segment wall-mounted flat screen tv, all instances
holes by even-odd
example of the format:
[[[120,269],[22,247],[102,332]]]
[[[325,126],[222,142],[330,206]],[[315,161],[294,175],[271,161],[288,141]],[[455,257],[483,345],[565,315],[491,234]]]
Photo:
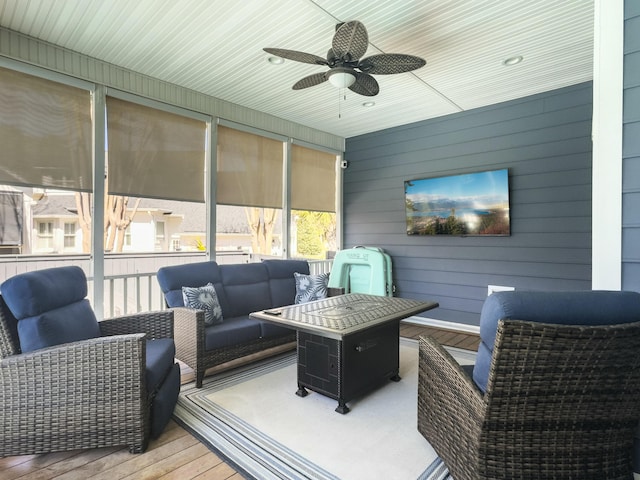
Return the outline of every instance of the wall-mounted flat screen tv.
[[[406,222],[408,235],[466,235],[471,236],[482,235],[505,236],[510,235],[510,223],[508,169],[502,169],[449,176],[419,179],[405,181]]]

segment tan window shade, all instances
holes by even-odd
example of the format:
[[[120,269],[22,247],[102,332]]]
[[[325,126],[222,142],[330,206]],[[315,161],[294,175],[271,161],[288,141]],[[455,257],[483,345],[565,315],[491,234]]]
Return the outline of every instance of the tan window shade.
[[[108,178],[108,190],[109,194],[199,202],[204,202],[205,149],[206,141],[206,123],[201,121],[107,96]]]
[[[218,126],[217,165],[217,192],[216,199],[218,204],[276,208],[282,208],[283,174],[283,142],[222,126]]]
[[[291,208],[295,210],[332,212],[336,212],[336,155],[303,147],[298,145],[292,145],[292,155]]]
[[[27,186],[47,187],[80,191],[92,191],[92,161],[91,146],[92,138],[91,97],[88,91],[0,67],[0,183]]]

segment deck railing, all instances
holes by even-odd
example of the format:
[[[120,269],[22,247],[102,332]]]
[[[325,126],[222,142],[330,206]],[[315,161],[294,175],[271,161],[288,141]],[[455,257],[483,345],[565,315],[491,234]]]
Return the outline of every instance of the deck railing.
[[[157,270],[162,266],[192,263],[206,260],[206,255],[202,253],[181,254],[181,253],[164,254],[115,254],[105,256],[104,299],[104,318],[147,311],[160,310],[165,308],[163,295],[156,279]],[[50,256],[13,255],[9,256],[0,256],[0,282],[18,273],[65,265],[78,265],[86,272],[90,271],[90,258],[85,255],[62,255]],[[264,258],[275,258],[237,252],[216,252],[216,262],[220,264],[247,263],[260,261]],[[310,272],[314,274],[330,272],[332,260],[309,260]],[[93,277],[87,273],[90,295],[93,291]]]

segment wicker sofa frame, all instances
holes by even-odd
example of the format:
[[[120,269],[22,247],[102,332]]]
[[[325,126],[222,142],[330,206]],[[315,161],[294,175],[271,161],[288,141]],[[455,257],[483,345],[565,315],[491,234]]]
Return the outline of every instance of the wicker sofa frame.
[[[431,337],[421,337],[419,348],[418,429],[441,457],[455,480],[546,479],[615,480],[632,479],[632,448],[634,434],[640,415],[640,322],[606,326],[554,325],[514,320],[499,320],[486,394],[480,391],[466,371]]]
[[[120,317],[99,322],[102,337],[42,349],[23,354],[20,350],[13,316],[0,295],[0,426],[0,456],[35,454],[58,451],[126,445],[133,454],[145,451],[149,441],[150,425],[149,418],[154,392],[147,392],[145,384],[145,338],[171,338],[173,334],[173,311],[152,312]]]
[[[205,345],[205,327],[203,311],[184,307],[174,307],[170,309],[175,313],[175,333],[176,357],[194,370],[196,379],[196,387],[200,389],[207,369],[256,353],[278,346],[290,344],[291,349],[295,348],[296,333],[272,338],[259,338],[236,345],[206,350]]]

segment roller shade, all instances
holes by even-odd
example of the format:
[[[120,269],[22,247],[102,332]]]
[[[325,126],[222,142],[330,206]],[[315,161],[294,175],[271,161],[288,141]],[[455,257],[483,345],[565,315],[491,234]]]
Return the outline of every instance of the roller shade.
[[[336,155],[296,145],[292,145],[291,192],[291,208],[295,210],[331,212],[336,212]]]
[[[283,142],[222,126],[218,126],[217,163],[217,188],[216,199],[218,204],[276,208],[282,208],[283,174]]]
[[[92,136],[91,99],[89,91],[4,68],[0,68],[0,143],[1,147],[0,184],[5,184],[85,191],[92,191],[92,156],[91,152]]]
[[[204,202],[205,198],[204,186],[206,134],[206,122],[111,97],[107,97],[108,181],[108,194],[198,202]]]

